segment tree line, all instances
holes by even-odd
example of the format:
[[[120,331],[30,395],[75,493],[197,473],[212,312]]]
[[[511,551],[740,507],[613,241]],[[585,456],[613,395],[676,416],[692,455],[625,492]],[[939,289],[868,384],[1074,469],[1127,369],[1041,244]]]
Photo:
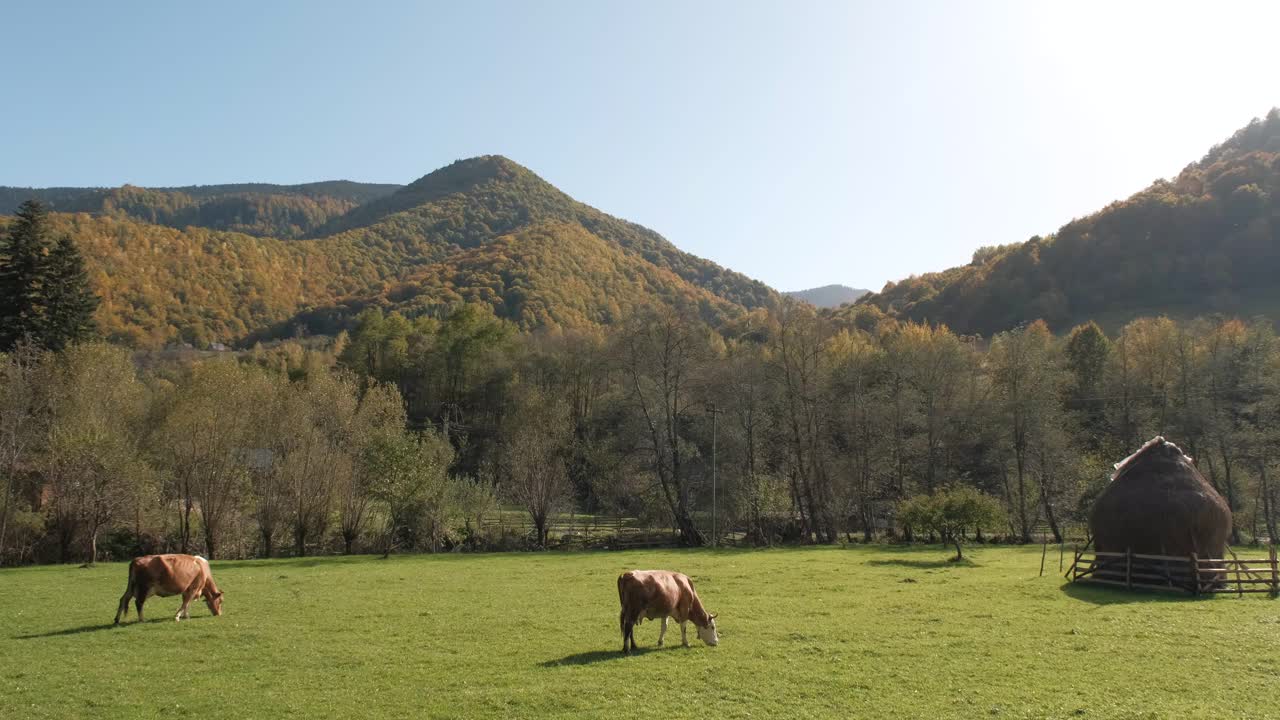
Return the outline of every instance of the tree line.
[[[54,351],[20,344],[0,361],[1,551],[6,562],[95,559],[162,550],[201,552],[216,557],[343,552],[548,547],[555,518],[566,511],[625,517],[635,524],[672,531],[688,546],[725,538],[758,544],[933,538],[957,542],[968,534],[1025,543],[1042,532],[1058,537],[1083,519],[1113,464],[1156,433],[1181,442],[1236,513],[1236,542],[1276,535],[1274,432],[1280,407],[1280,348],[1270,323],[1213,318],[1180,323],[1164,318],[1137,319],[1110,338],[1091,322],[1057,337],[1039,322],[986,338],[959,336],[944,327],[885,319],[871,331],[845,325],[803,303],[785,301],[717,329],[670,308],[647,308],[612,329],[523,333],[482,305],[461,305],[446,316],[410,318],[368,309],[350,335],[289,341],[241,352],[178,357],[89,342]],[[501,508],[530,517],[533,531],[494,528]],[[718,516],[713,539],[711,511],[713,445]]]

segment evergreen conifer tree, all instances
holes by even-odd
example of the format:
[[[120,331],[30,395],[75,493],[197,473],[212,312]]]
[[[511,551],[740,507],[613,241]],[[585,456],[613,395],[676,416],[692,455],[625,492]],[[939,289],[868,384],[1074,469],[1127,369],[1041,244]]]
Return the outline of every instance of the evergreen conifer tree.
[[[43,307],[40,343],[50,350],[60,350],[68,345],[87,339],[95,332],[93,315],[99,303],[99,299],[90,288],[82,256],[70,237],[63,235],[56,243],[47,258],[44,276]]]
[[[0,240],[0,351],[7,351],[26,338],[39,342],[44,274],[50,241],[46,207],[33,199],[23,203],[16,212],[17,220]]]

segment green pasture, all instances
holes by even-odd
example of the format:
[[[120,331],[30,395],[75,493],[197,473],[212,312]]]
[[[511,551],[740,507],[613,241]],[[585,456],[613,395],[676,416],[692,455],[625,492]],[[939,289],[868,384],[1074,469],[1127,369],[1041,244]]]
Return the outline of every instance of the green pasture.
[[[223,617],[213,618],[201,603],[187,622],[173,623],[178,598],[152,598],[146,623],[110,627],[125,580],[125,565],[38,567],[0,571],[0,718],[261,718],[452,717],[869,718],[1119,718],[1280,717],[1280,603],[1263,596],[1197,599],[1064,585],[1053,553],[1045,577],[1037,577],[1041,548],[976,548],[970,564],[949,564],[944,549],[871,547],[410,556],[212,562],[214,575],[226,595]],[[639,627],[640,654],[621,657],[615,576],[632,569],[669,568],[689,573],[709,610],[719,613],[720,646],[680,648],[678,629],[659,650],[656,622]]]

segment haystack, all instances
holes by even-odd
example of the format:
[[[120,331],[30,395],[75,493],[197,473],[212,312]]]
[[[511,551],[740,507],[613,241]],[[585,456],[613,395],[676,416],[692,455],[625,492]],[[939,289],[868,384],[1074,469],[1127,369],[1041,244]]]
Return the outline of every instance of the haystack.
[[[1095,502],[1090,517],[1091,531],[1097,551],[1188,557],[1193,553],[1202,558],[1224,558],[1232,525],[1232,517],[1227,503],[1197,470],[1192,459],[1162,437],[1155,437],[1118,465],[1111,481]]]

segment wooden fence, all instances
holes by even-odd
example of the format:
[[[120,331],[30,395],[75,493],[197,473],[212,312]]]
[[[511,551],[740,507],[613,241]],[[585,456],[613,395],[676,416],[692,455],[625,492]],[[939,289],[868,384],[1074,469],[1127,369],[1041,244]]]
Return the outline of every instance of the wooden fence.
[[[1227,594],[1266,593],[1274,597],[1280,596],[1280,569],[1278,565],[1276,547],[1271,545],[1266,558],[1241,558],[1228,549],[1229,558],[1201,558],[1194,554],[1185,557],[1118,552],[1089,551],[1088,546],[1074,551],[1074,560],[1066,573],[1071,582],[1083,582],[1146,590],[1186,592],[1196,595],[1209,594]]]

